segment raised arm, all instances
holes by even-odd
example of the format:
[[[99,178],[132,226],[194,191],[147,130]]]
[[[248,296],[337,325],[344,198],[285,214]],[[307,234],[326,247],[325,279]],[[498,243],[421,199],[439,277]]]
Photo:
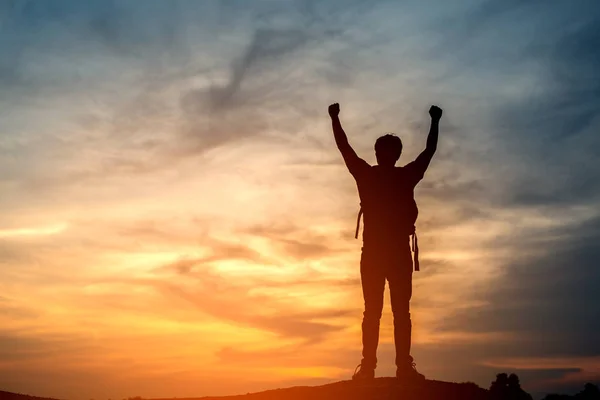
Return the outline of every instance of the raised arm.
[[[332,127],[335,140],[337,146],[342,155],[346,165],[352,174],[355,174],[360,167],[369,165],[359,157],[349,143],[346,134],[343,129],[339,117],[340,108],[338,103],[335,103],[329,106],[328,111],[332,121]]]
[[[437,148],[439,128],[439,124],[442,114],[442,109],[434,105],[428,110],[431,117],[431,124],[426,146],[425,150],[418,156],[416,160],[407,165],[412,172],[413,180],[415,185],[422,179]]]
[[[431,118],[431,123],[429,133],[427,138],[426,147],[424,151],[418,156],[415,162],[424,173],[428,166],[432,158],[435,153],[437,148],[439,129],[439,122],[441,118],[442,114],[442,109],[434,105],[432,105],[429,111]]]

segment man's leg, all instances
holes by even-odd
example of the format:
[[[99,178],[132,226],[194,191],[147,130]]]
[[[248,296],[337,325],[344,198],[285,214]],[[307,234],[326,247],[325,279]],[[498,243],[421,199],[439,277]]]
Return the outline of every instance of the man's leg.
[[[361,369],[366,370],[375,370],[377,363],[377,358],[376,356],[379,338],[380,319],[382,314],[385,284],[385,274],[381,266],[378,252],[370,249],[363,248],[360,268],[365,310],[363,315],[362,328],[362,339],[363,349],[362,354]]]
[[[412,326],[409,307],[412,288],[412,274],[405,274],[401,277],[396,277],[389,280],[390,292],[394,324],[394,338],[396,350],[396,355],[395,362],[397,367],[402,367],[412,364],[413,359],[410,354],[411,344],[411,336]]]
[[[411,335],[412,327],[410,315],[410,301],[412,294],[412,271],[413,269],[412,258],[409,245],[407,239],[406,244],[402,244],[392,258],[393,262],[385,265],[388,267],[387,274],[387,278],[389,282],[391,302],[394,322],[394,336],[396,351],[396,357],[395,362],[399,373],[406,371],[413,372],[413,359],[410,354],[411,344]]]

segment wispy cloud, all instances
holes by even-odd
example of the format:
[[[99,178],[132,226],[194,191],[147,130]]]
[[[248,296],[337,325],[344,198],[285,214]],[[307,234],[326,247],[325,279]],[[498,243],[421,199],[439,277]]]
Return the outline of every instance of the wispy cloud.
[[[44,227],[26,228],[0,229],[0,238],[6,238],[28,236],[41,236],[58,234],[66,229],[67,225],[65,223],[51,226]]]

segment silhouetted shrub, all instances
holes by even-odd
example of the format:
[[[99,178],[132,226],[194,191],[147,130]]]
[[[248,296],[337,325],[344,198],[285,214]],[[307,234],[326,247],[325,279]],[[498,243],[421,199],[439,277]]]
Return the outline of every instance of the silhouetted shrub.
[[[544,400],[600,400],[600,389],[595,385],[591,383],[586,383],[583,390],[573,396],[566,395],[562,394],[549,394],[542,399]]]
[[[520,381],[517,375],[513,373],[509,375],[505,373],[501,373],[496,375],[496,380],[492,382],[489,390],[491,399],[496,400],[532,400],[532,396],[523,390],[520,385]]]

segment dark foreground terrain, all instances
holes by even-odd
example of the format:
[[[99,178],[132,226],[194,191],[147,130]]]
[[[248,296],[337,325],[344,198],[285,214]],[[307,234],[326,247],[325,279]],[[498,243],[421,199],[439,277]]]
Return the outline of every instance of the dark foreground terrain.
[[[492,382],[490,390],[484,389],[473,383],[456,383],[428,380],[421,384],[401,384],[394,378],[377,378],[369,383],[358,383],[350,381],[343,381],[314,387],[304,386],[270,390],[263,392],[232,396],[188,398],[184,399],[180,398],[176,400],[335,400],[387,400],[391,399],[416,400],[531,400],[531,396],[522,390],[516,379],[511,386],[504,384],[506,374],[499,374],[496,382]],[[600,391],[596,385],[586,384],[584,390],[572,396],[551,394],[547,395],[543,400],[600,400]],[[55,400],[47,398],[31,396],[0,391],[0,400]],[[123,400],[144,400],[138,397]],[[173,399],[152,399],[156,400],[175,400]]]
[[[427,381],[420,385],[399,385],[394,378],[378,378],[368,384],[360,384],[350,381],[343,381],[316,387],[294,387],[241,395],[222,397],[204,397],[196,399],[209,400],[294,400],[331,400],[335,399],[352,400],[376,400],[380,399],[427,400],[443,399],[479,400],[488,399],[488,391],[472,383],[465,383],[461,384],[436,381]],[[49,400],[42,398],[9,393],[0,391],[0,400]],[[176,399],[180,400],[193,400],[191,399]]]
[[[488,399],[488,391],[472,383],[464,383],[460,384],[429,380],[420,385],[398,384],[395,378],[377,378],[369,384],[343,381],[316,387],[296,387],[272,390],[258,393],[221,398],[217,397],[208,398],[204,400],[214,399],[225,400],[298,400],[302,399],[327,400],[339,399],[350,400],[385,400],[389,399],[418,400],[450,399],[479,400]]]
[[[20,394],[3,391],[0,390],[0,400],[54,400],[56,399],[40,397],[26,395],[24,394]]]

